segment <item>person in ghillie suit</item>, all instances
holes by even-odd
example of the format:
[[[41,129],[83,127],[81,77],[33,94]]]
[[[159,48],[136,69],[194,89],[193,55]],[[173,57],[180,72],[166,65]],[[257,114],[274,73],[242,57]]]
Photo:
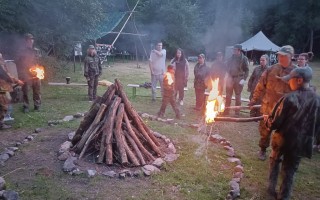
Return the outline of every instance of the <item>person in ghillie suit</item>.
[[[180,119],[180,112],[176,104],[175,99],[175,92],[174,87],[175,89],[174,83],[175,85],[174,73],[175,75],[174,67],[173,65],[169,65],[167,68],[167,71],[164,76],[162,86],[163,84],[163,93],[162,104],[160,110],[157,115],[160,117],[164,117],[164,115],[166,108],[167,104],[170,103],[172,107],[175,112],[177,120],[178,119]]]
[[[270,162],[269,181],[268,192],[276,198],[282,200],[290,198],[294,176],[297,170],[302,157],[311,158],[312,154],[313,142],[315,138],[317,123],[319,123],[319,116],[317,116],[319,107],[319,98],[315,92],[309,87],[309,83],[312,77],[312,71],[305,68],[297,68],[292,70],[286,78],[289,82],[289,86],[293,92],[284,95],[277,103],[268,117],[266,125],[271,131],[274,130],[271,141],[272,151],[270,155]],[[277,184],[278,176],[281,162],[282,162],[281,171],[282,180],[278,196],[275,189]]]

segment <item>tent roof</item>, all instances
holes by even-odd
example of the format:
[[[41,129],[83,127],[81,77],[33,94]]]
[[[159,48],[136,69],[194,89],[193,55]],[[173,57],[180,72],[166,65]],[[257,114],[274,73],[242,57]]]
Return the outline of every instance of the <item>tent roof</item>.
[[[263,33],[262,30],[255,35],[253,37],[242,43],[241,44],[244,51],[258,50],[259,51],[272,51],[274,52],[279,50],[281,48],[275,44],[268,39]]]

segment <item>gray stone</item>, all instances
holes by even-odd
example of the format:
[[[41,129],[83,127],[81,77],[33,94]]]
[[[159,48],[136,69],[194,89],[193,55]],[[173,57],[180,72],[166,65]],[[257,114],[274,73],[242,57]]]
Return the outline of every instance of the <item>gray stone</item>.
[[[166,154],[165,158],[163,159],[167,162],[172,162],[176,160],[179,156],[179,154]]]
[[[35,140],[34,139],[34,137],[30,135],[25,138],[29,141]]]
[[[232,178],[232,181],[234,181],[238,183],[240,183],[241,179],[239,178]]]
[[[92,177],[96,175],[97,171],[95,170],[87,170],[88,177]]]
[[[64,122],[68,122],[74,119],[75,118],[71,115],[67,115],[69,116],[65,116],[63,119]]]
[[[229,185],[231,190],[229,194],[232,195],[233,199],[234,198],[240,197],[240,188],[239,183],[238,183],[235,181],[230,181]]]
[[[174,145],[172,144],[174,143],[169,143],[168,145],[168,149],[171,153],[175,154],[176,153],[176,149]]]
[[[72,147],[72,143],[70,141],[66,141],[60,146],[59,153],[62,153],[67,151]]]
[[[68,137],[69,141],[73,141],[72,140],[75,134],[75,132],[70,132],[69,134],[68,132]]]
[[[76,164],[75,166],[74,161],[78,160],[77,159],[76,157],[69,157],[64,163],[63,167],[63,171],[66,172],[70,172],[76,169]]]
[[[16,145],[17,147],[21,145],[22,143],[21,142],[17,142]]]
[[[3,193],[6,191],[4,190],[0,190],[0,199],[2,199],[3,195]]]
[[[72,156],[72,154],[68,151],[63,152],[59,157],[58,155],[58,160],[63,161],[67,160],[68,158]]]
[[[158,158],[151,164],[159,168],[161,168],[164,164],[165,163],[163,159],[162,158]]]
[[[57,125],[63,123],[63,120],[51,120],[49,121],[48,122],[49,127],[50,126]]]
[[[72,116],[75,118],[79,118],[84,117],[84,113],[76,113],[76,114]]]
[[[233,174],[233,178],[243,178],[243,173],[239,172],[237,172]]]
[[[40,128],[36,128],[34,131],[34,133],[39,133],[43,130]]]
[[[150,115],[146,113],[142,113],[141,116],[143,118],[148,118],[149,116]]]
[[[119,178],[121,179],[125,179],[126,177],[126,173],[119,173]]]
[[[231,150],[234,151],[234,148],[229,146],[225,145],[223,148],[227,150]]]
[[[15,155],[14,151],[10,150],[6,148],[4,152],[2,153],[5,153],[9,155],[9,157],[11,157]]]
[[[215,135],[211,135],[209,138],[209,140],[216,143],[220,143],[221,140],[222,142],[224,138],[218,134],[213,134]]]
[[[68,173],[71,175],[79,175],[84,173],[84,172],[77,168],[72,171]]]
[[[3,190],[7,189],[6,188],[6,183],[3,177],[0,177],[0,191]]]
[[[143,171],[141,170],[135,170],[133,173],[134,178],[135,177],[139,177],[143,176]]]
[[[23,144],[29,143],[29,140],[28,139],[24,139],[23,142]]]
[[[30,135],[33,136],[34,138],[39,135],[37,133],[33,133],[33,134]]]
[[[103,172],[102,174],[111,178],[113,178],[117,176],[117,173],[113,171],[106,171],[108,172]]]
[[[146,176],[149,176],[156,173],[161,172],[159,171],[161,170],[156,167],[152,165],[146,165],[142,167],[142,170]]]
[[[230,162],[238,164],[236,165],[241,165],[241,160],[239,158],[229,157],[228,160]]]
[[[161,138],[162,136],[163,135],[157,132],[153,131],[153,135],[158,138]]]
[[[19,200],[19,194],[16,192],[11,190],[7,190],[5,191],[4,191],[3,195],[3,199],[6,200]]]
[[[9,155],[5,153],[1,153],[0,156],[0,161],[4,162],[8,160],[9,159]]]
[[[16,147],[9,147],[7,149],[12,151],[16,151],[20,148]]]
[[[231,157],[235,157],[235,153],[234,150],[228,150],[227,153],[228,156]]]
[[[168,138],[166,138],[164,139],[167,144],[171,143],[171,140]]]
[[[236,172],[240,172],[243,173],[244,171],[243,166],[239,165],[237,165],[234,169],[235,174]]]

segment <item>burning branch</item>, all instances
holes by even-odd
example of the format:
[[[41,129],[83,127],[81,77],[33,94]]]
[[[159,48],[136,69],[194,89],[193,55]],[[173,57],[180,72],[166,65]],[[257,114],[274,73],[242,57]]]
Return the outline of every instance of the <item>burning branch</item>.
[[[29,70],[34,78],[44,79],[44,67],[39,65],[34,65],[36,66],[31,67]]]

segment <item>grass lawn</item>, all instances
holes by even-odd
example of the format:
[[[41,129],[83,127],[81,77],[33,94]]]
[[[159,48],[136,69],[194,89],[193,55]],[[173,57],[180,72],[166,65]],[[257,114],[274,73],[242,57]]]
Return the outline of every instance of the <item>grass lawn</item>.
[[[228,162],[226,152],[221,145],[210,143],[206,145],[206,136],[191,128],[184,128],[155,121],[145,121],[152,130],[162,133],[173,140],[180,155],[179,159],[166,167],[160,174],[145,179],[129,180],[126,184],[113,180],[111,188],[116,187],[116,189],[106,189],[100,186],[106,182],[110,183],[110,179],[95,177],[92,181],[82,177],[75,178],[60,172],[52,178],[45,177],[32,179],[31,183],[39,187],[34,188],[28,193],[21,193],[21,199],[186,199],[213,200],[224,199],[229,191],[229,182],[232,177],[232,171],[235,164]],[[85,83],[81,65],[77,64],[74,73],[73,65],[60,69],[56,68],[47,72],[48,76],[43,82],[42,91],[43,104],[40,112],[31,112],[27,114],[22,113],[20,104],[14,104],[14,116],[15,120],[14,131],[30,131],[38,127],[47,127],[47,121],[61,119],[65,116],[87,111],[90,105],[87,99],[87,86],[49,86],[47,82],[65,82],[65,76],[71,77],[71,82],[80,83]],[[257,122],[242,123],[222,122],[216,122],[217,131],[225,138],[230,141],[235,150],[237,156],[241,159],[246,173],[240,184],[241,194],[240,199],[265,199],[266,195],[268,167],[268,161],[259,161],[256,156],[259,149],[258,145],[259,135]],[[320,199],[319,187],[320,183],[320,153],[316,153],[312,159],[303,159],[295,180],[292,199]],[[112,81],[116,78],[120,80],[124,86],[128,84],[141,84],[151,81],[147,62],[140,62],[138,67],[137,63],[132,61],[128,62],[117,61],[110,67],[104,67],[101,79]],[[143,88],[137,89],[138,95],[143,95],[148,97],[139,96],[132,98],[132,88],[124,87],[133,105],[137,111],[145,112],[151,114],[156,114],[160,108],[161,102],[160,98],[155,102],[151,102],[151,91]],[[190,63],[190,75],[188,85],[188,90],[185,94],[185,101],[181,111],[186,115],[180,121],[191,123],[199,123],[201,116],[192,109],[195,103],[195,97],[193,87],[193,68],[196,63]],[[318,78],[320,74],[320,63],[315,62],[311,64],[314,71],[314,78],[312,82],[320,91],[320,82]],[[80,121],[76,120],[72,122],[62,124],[50,129],[75,130],[79,125]],[[75,194],[74,189],[66,186],[70,183],[69,179],[86,183],[78,185],[89,191]],[[169,118],[174,118],[174,113],[169,105],[165,115]],[[24,187],[11,184],[9,188],[21,191]],[[99,85],[98,94],[102,95],[107,89]],[[243,98],[249,97],[245,87],[243,91]],[[63,190],[59,197],[53,195],[62,188]],[[9,176],[7,182],[13,182],[14,176]],[[251,72],[254,66],[249,66]],[[243,116],[248,115],[244,112]]]

